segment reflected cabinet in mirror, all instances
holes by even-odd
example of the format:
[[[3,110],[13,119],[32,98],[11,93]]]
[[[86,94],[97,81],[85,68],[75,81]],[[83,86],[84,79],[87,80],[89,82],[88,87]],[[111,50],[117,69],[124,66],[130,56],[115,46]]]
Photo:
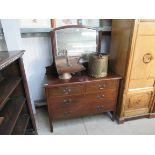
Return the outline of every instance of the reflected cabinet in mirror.
[[[66,50],[67,52],[68,57],[76,57],[81,58],[80,61],[83,62],[87,61],[88,57],[88,56],[90,53],[94,53],[96,52],[97,44],[97,31],[93,29],[91,29],[80,27],[72,27],[68,28],[65,28],[59,29],[55,31],[55,35],[56,51],[56,56],[60,56],[65,55]]]

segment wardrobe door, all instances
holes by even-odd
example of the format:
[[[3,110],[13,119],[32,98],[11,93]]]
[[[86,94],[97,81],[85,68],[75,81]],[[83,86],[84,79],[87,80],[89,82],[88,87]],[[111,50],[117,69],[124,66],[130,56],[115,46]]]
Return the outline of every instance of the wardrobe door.
[[[144,92],[136,92],[129,94],[128,94],[125,107],[125,116],[130,116],[142,114],[147,113],[149,113],[151,105],[152,105],[152,99],[153,91],[148,91]]]
[[[135,47],[133,62],[131,73],[131,79],[143,79],[154,78],[155,76],[155,68],[154,70],[155,62],[155,36],[138,36],[137,39]]]

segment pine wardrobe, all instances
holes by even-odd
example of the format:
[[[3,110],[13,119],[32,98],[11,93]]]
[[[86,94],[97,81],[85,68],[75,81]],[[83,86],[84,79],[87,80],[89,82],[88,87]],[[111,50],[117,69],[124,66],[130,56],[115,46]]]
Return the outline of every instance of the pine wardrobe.
[[[155,117],[155,106],[154,102],[155,102],[154,96],[155,86],[155,20],[124,20],[118,19],[120,20],[113,20],[112,23],[111,46],[110,49],[110,64],[109,62],[110,67],[114,72],[123,77],[120,88],[118,101],[117,112],[118,119],[120,123],[122,123],[127,120],[144,117],[150,118]]]

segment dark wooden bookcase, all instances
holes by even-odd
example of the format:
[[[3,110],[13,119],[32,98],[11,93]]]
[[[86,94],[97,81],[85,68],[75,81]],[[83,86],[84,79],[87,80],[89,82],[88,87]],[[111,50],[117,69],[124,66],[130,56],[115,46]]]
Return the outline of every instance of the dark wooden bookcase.
[[[11,51],[9,52],[5,51],[1,51],[0,54],[0,135],[22,135],[26,134],[30,135],[37,134],[37,131],[33,113],[32,110],[30,99],[27,82],[26,78],[22,59],[22,55],[24,54],[24,51]]]

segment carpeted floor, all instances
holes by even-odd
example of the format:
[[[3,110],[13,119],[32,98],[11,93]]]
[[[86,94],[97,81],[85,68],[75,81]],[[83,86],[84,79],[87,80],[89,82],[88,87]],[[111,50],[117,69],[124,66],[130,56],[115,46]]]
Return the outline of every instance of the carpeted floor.
[[[85,117],[60,121],[57,121],[53,123],[54,131],[53,133],[50,132],[50,128],[49,123],[47,108],[42,107],[37,109],[37,112],[35,116],[37,125],[38,133],[38,134],[43,135],[47,135],[51,134],[56,135],[154,135],[155,133],[155,119],[147,119],[147,118],[131,121],[129,121],[119,125],[116,121],[114,122],[111,121],[107,114],[103,114],[99,115]]]

